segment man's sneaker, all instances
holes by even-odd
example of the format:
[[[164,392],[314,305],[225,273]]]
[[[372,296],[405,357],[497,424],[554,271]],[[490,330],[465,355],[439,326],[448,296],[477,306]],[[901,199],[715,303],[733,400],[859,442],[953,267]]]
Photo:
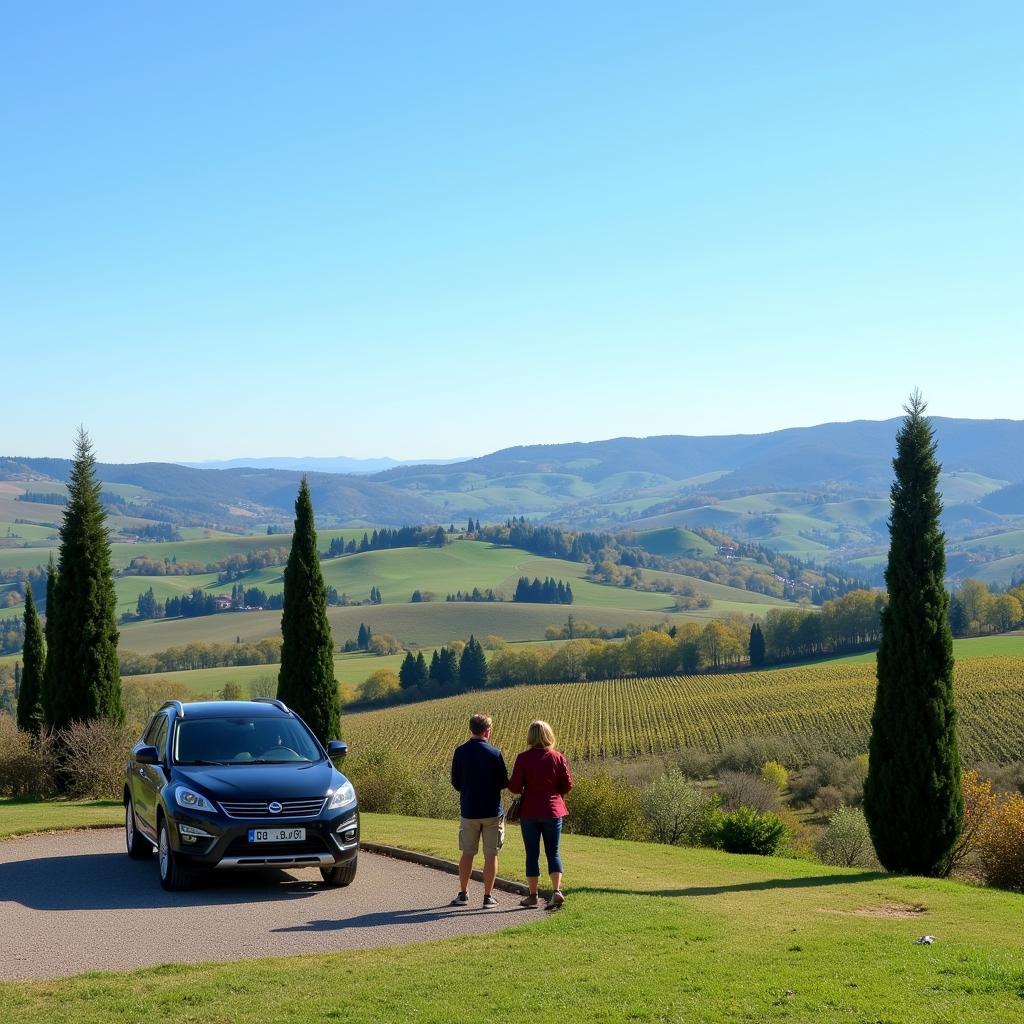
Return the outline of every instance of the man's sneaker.
[[[468,894],[464,891],[460,891],[456,897],[452,900],[450,905],[455,906],[464,906],[468,904]]]
[[[497,902],[491,894],[485,894],[483,901],[483,908],[492,908],[497,906],[499,904]]]
[[[564,904],[564,897],[561,891],[556,890],[551,896],[545,906],[545,910],[556,910],[561,908]]]
[[[529,894],[521,900],[519,904],[521,908],[532,909],[538,908],[539,900],[537,894]]]

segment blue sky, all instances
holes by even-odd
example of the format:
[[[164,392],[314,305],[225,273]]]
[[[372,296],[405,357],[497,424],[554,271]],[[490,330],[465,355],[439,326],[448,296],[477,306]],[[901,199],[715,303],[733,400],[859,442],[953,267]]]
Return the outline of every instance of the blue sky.
[[[730,433],[897,414],[908,391],[919,385],[936,415],[1020,418],[1024,287],[1024,7],[1017,3],[527,3],[514,5],[302,3],[38,3],[6,6],[1,32],[0,377],[7,410],[0,454],[67,455],[78,423],[88,428],[104,462],[253,455],[459,456],[517,444],[667,433]]]

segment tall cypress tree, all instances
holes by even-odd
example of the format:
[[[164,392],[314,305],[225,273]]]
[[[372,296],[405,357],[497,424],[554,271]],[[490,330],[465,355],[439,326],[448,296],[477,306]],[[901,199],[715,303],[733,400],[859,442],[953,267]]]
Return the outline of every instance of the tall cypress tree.
[[[19,728],[38,737],[43,722],[42,703],[42,694],[45,669],[45,653],[42,628],[36,608],[32,591],[30,586],[25,595],[23,665],[17,699],[17,723]]]
[[[291,549],[284,575],[282,629],[283,638],[277,696],[299,714],[323,743],[338,736],[340,726],[337,691],[333,665],[333,641],[327,614],[327,597],[319,561],[312,503],[307,481],[303,476],[295,505],[296,517]]]
[[[881,618],[882,637],[877,656],[877,683],[864,806],[878,858],[889,871],[936,876],[948,872],[950,853],[962,829],[964,812],[953,688],[952,636],[948,621],[948,595],[944,587],[945,565],[944,536],[940,528],[941,503],[937,488],[940,470],[933,431],[924,413],[927,406],[916,391],[905,408],[906,415],[896,437],[895,479],[891,489],[890,548],[886,578],[888,601]]]
[[[765,641],[763,633],[759,624],[755,622],[751,627],[749,639],[748,651],[750,664],[752,668],[757,668],[763,666],[765,659]]]
[[[75,444],[76,449],[68,484],[69,498],[60,532],[58,571],[47,582],[47,636],[49,644],[42,708],[49,727],[60,730],[73,722],[104,718],[119,724],[125,720],[117,647],[116,603],[105,510],[100,500],[101,486],[95,475],[96,461],[88,435],[80,428]]]
[[[487,670],[486,657],[480,644],[472,634],[462,653],[459,666],[459,681],[464,690],[475,690],[485,688],[487,680]]]

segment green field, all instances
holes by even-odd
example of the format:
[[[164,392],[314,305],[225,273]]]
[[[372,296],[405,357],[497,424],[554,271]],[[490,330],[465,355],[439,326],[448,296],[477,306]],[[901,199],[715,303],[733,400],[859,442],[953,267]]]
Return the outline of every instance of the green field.
[[[387,744],[396,733],[403,737],[403,756],[433,772],[441,770],[473,711],[483,708],[494,717],[496,742],[512,748],[521,742],[529,722],[538,717],[553,723],[561,747],[573,758],[632,758],[692,747],[716,753],[731,742],[755,737],[783,739],[801,760],[810,762],[827,749],[847,756],[865,752],[875,691],[874,667],[869,665],[825,663],[817,665],[763,672],[521,686],[348,715],[345,720],[346,738],[356,746]],[[1024,717],[1020,714],[1024,693],[1024,663],[1017,658],[968,658],[956,666],[955,681],[960,723],[960,744],[965,763],[1024,761]]]
[[[1004,657],[1021,659],[1021,672],[1024,673],[1024,634],[1006,634],[997,636],[953,639],[953,651],[955,659],[970,659],[982,657]],[[836,663],[866,663],[875,664],[876,652],[869,651],[862,653],[829,660]]]
[[[361,1024],[413,1020],[433,1024],[551,1020],[567,1024],[739,1024],[820,1024],[837,1021],[901,1024],[1018,1024],[1024,983],[1020,946],[1021,896],[947,881],[908,878],[806,863],[568,835],[562,843],[568,905],[556,915],[524,914],[522,925],[498,933],[415,945],[232,963],[160,966],[122,974],[92,974],[55,981],[0,983],[0,1018],[7,1024],[143,1024],[229,1024],[253,1020],[295,1024],[342,1020]],[[448,857],[455,855],[455,826],[452,822],[368,814],[362,818],[364,838]],[[502,874],[521,880],[524,858],[518,830],[510,829],[500,863]],[[345,918],[324,920],[314,892],[309,896],[311,928],[347,927]],[[914,945],[925,932],[937,936],[934,946]],[[58,823],[67,807],[47,804]]]
[[[157,681],[184,686],[194,694],[216,696],[228,682],[238,683],[244,688],[253,680],[269,677],[276,681],[280,666],[276,664],[222,667],[175,672],[167,672],[125,677],[125,681],[130,680]],[[335,656],[334,662],[335,677],[338,682],[357,684],[363,682],[370,674],[379,669],[389,669],[397,673],[405,654],[379,656],[360,652]]]

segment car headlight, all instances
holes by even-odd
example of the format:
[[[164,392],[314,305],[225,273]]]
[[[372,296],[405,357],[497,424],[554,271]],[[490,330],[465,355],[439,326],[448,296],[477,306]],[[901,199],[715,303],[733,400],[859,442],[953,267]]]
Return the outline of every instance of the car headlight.
[[[333,793],[328,809],[338,809],[347,805],[355,801],[355,795],[354,788],[350,782],[346,781]]]
[[[185,787],[178,787],[175,791],[175,800],[180,807],[190,810],[215,813],[215,809],[210,801],[205,797]]]

